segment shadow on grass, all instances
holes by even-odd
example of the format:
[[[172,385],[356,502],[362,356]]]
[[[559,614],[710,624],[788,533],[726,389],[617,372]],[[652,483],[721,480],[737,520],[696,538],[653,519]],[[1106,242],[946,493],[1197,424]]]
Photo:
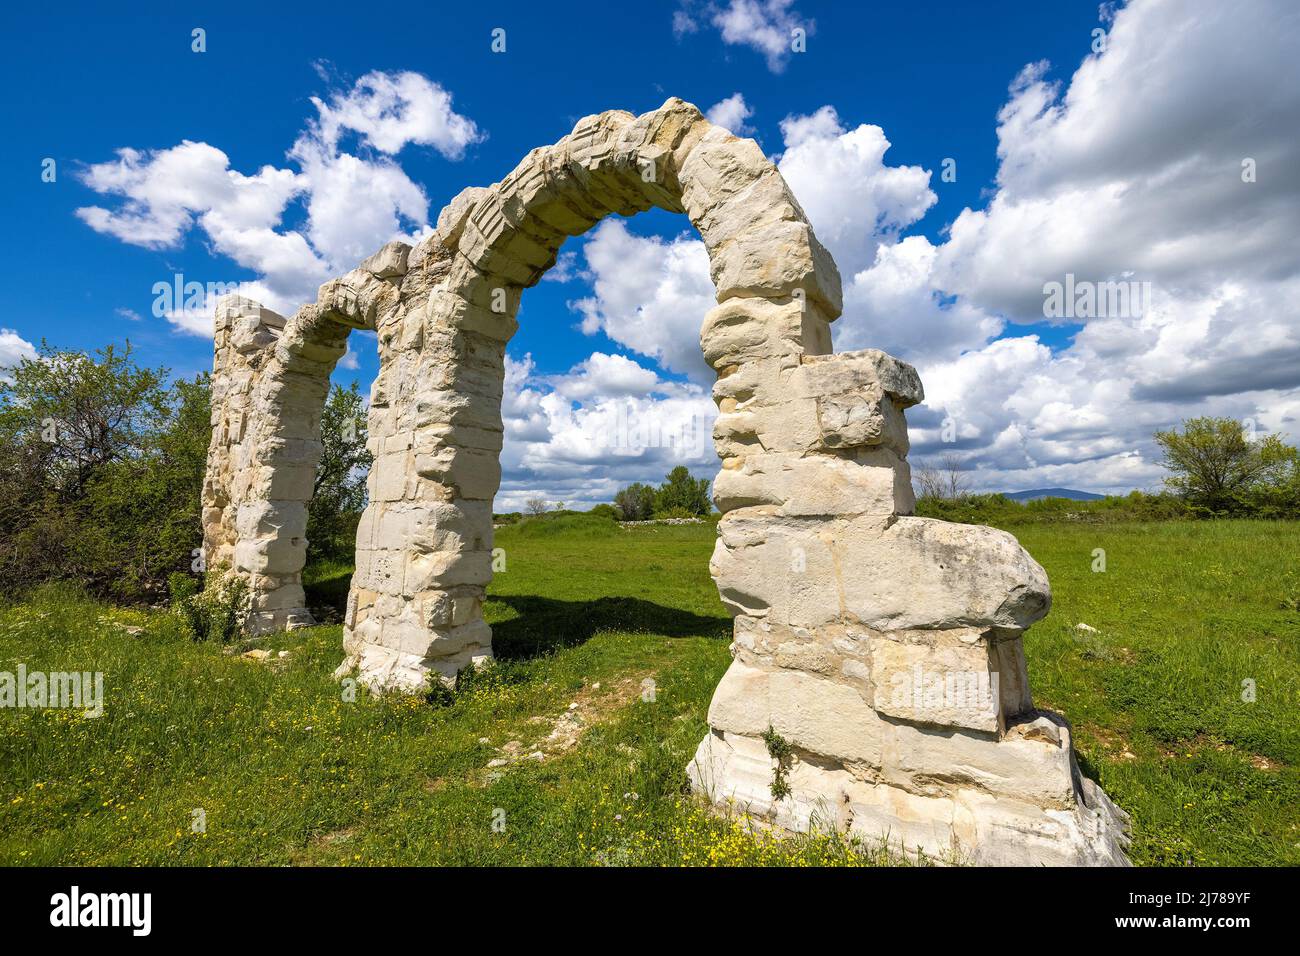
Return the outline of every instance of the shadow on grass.
[[[544,655],[558,649],[583,643],[602,630],[649,633],[671,637],[704,637],[730,640],[731,634],[731,618],[723,616],[705,616],[631,597],[604,597],[590,601],[565,601],[535,596],[510,595],[490,597],[488,601],[507,605],[519,616],[492,623],[494,655],[503,660],[522,659]]]
[[[517,616],[492,623],[494,655],[503,660],[527,659],[584,643],[601,630],[650,633],[670,637],[697,636],[730,640],[732,632],[731,618],[725,615],[705,616],[632,597],[603,597],[589,601],[566,601],[530,595],[489,596],[488,602],[508,606]],[[351,576],[350,570],[315,575],[304,583],[308,606],[316,612],[333,610],[340,619],[345,612]],[[328,615],[318,613],[318,618],[326,619]]]
[[[342,569],[335,572],[328,572],[304,581],[304,589],[308,608],[314,610],[331,610],[335,612],[335,620],[341,619],[345,612],[352,574],[351,569]],[[330,615],[317,615],[319,619],[328,619]]]

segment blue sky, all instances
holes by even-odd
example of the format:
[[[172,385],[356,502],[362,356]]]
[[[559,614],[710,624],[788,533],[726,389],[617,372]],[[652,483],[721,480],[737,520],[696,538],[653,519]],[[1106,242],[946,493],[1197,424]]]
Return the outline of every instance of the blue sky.
[[[805,144],[807,170],[865,126],[879,127],[890,146],[883,159],[852,166],[864,178],[914,167],[916,188],[933,194],[920,216],[899,213],[893,230],[849,216],[842,250],[829,241],[847,281],[905,238],[910,264],[936,258],[924,291],[944,329],[907,338],[907,309],[889,315],[883,271],[864,284],[836,334],[841,348],[880,344],[919,364],[934,400],[913,417],[914,443],[933,451],[944,415],[961,419],[961,450],[981,485],[1071,484],[1103,491],[1146,486],[1159,479],[1144,433],[1212,400],[1211,394],[1137,408],[1136,392],[1096,390],[1114,347],[1132,361],[1123,381],[1148,378],[1146,394],[1174,394],[1151,363],[1174,339],[1139,316],[1126,327],[1086,322],[1041,322],[1020,305],[1060,273],[1151,279],[1188,314],[1225,306],[1227,287],[1264,295],[1263,272],[1197,256],[1173,269],[1148,257],[1150,238],[1092,215],[1079,193],[1128,182],[1132,215],[1167,222],[1167,233],[1193,243],[1241,228],[1294,225],[1293,190],[1257,189],[1246,207],[1207,223],[1151,184],[1191,156],[1263,154],[1281,141],[1225,142],[1209,108],[1246,111],[1233,136],[1292,114],[1292,94],[1265,105],[1249,97],[1254,63],[1272,70],[1295,51],[1295,21],[1286,4],[1255,0],[1228,29],[1209,3],[1144,2],[1103,8],[1092,2],[936,2],[825,4],[786,0],[728,0],[680,5],[543,4],[373,7],[363,5],[139,4],[129,13],[98,6],[5,10],[6,129],[3,255],[11,278],[4,326],[24,342],[85,349],[129,337],[142,360],[186,375],[211,366],[210,341],[151,314],[154,284],[178,273],[198,282],[261,279],[259,268],[238,265],[193,221],[171,242],[142,245],[127,234],[93,229],[76,211],[90,206],[121,212],[124,200],[86,182],[87,170],[130,148],[149,158],[188,140],[220,149],[234,172],[253,177],[263,166],[302,171],[286,153],[320,113],[311,98],[347,97],[362,76],[415,73],[451,97],[450,112],[473,123],[480,135],[458,153],[411,141],[383,156],[356,129],[343,129],[337,150],[364,160],[394,162],[428,199],[427,221],[400,220],[403,232],[419,231],[460,188],[498,181],[531,147],[556,141],[584,114],[615,108],[644,113],[674,94],[707,109],[739,93],[749,111],[744,131],[774,156],[791,148],[784,121],[833,107],[833,119]],[[585,251],[591,235],[569,241],[577,277],[529,290],[510,356],[530,359],[525,387],[544,395],[594,353],[623,356],[667,382],[690,386],[690,372],[626,334],[582,333],[576,301],[601,297]],[[1265,397],[1240,380],[1217,389],[1221,410],[1282,426],[1293,418],[1291,382]],[[648,254],[694,237],[686,218],[651,212],[627,223],[633,236],[661,238]],[[513,459],[517,495],[559,460],[540,444]],[[571,500],[598,500],[609,488],[580,468],[555,486]],[[989,375],[1041,383],[981,404],[972,382]],[[809,30],[806,53],[763,51],[767,38],[794,23]],[[372,344],[357,342],[357,368],[339,368],[335,380],[368,383],[376,370]],[[286,203],[275,231],[309,233],[305,193]],[[1224,61],[1188,71],[1185,45],[1216,40]],[[819,182],[785,171],[819,230]],[[872,238],[865,261],[854,261],[852,230]],[[1295,325],[1283,315],[1282,354],[1288,356]],[[492,29],[506,30],[506,53],[492,53]],[[1112,50],[1093,49],[1097,27],[1113,36]],[[955,183],[938,176],[947,156],[958,163]],[[206,52],[190,50],[195,27],[206,30]],[[1161,131],[1164,120],[1181,122],[1179,144]],[[57,161],[57,181],[42,182],[44,159]],[[1267,274],[1290,281],[1292,256]],[[1116,425],[1123,420],[1141,421],[1143,435]],[[1053,380],[1070,409],[1055,409]],[[665,462],[651,455],[643,465],[652,474]],[[968,210],[961,236],[947,231]],[[1206,282],[1187,280],[1194,263]]]
[[[98,198],[72,175],[79,165],[110,160],[117,148],[162,149],[186,139],[213,143],[229,155],[232,167],[249,173],[267,163],[278,165],[313,110],[308,98],[328,91],[317,67],[344,84],[372,70],[415,70],[452,92],[455,110],[473,118],[488,134],[459,161],[449,161],[427,147],[406,147],[401,165],[425,190],[435,211],[464,186],[498,181],[531,147],[557,140],[583,115],[617,107],[643,113],[675,94],[704,108],[741,90],[755,113],[756,139],[771,151],[780,147],[779,119],[835,101],[845,121],[879,123],[890,133],[890,162],[935,169],[945,156],[958,159],[959,179],[937,191],[939,201],[918,228],[933,238],[965,205],[978,205],[996,170],[994,116],[1023,63],[1044,57],[1071,68],[1086,54],[1098,13],[1094,3],[1005,3],[992,10],[956,3],[798,5],[816,25],[808,50],[776,75],[757,50],[725,45],[703,31],[675,39],[670,10],[657,19],[636,5],[578,4],[563,18],[544,5],[519,3],[451,14],[411,4],[400,27],[361,4],[270,9],[268,4],[214,4],[181,13],[174,4],[139,4],[132,15],[93,5],[71,16],[63,7],[8,12],[5,89],[25,91],[7,102],[8,128],[20,133],[2,157],[9,189],[1,252],[19,281],[7,324],[32,342],[43,336],[60,347],[86,348],[130,336],[143,361],[167,364],[179,373],[210,367],[210,347],[197,337],[176,335],[150,316],[153,284],[178,272],[203,282],[253,278],[253,273],[207,251],[202,236],[191,234],[181,249],[138,249],[92,232],[73,213]],[[511,352],[531,352],[542,370],[561,373],[596,348],[618,349],[608,338],[582,336],[566,303],[583,294],[572,285],[544,284],[527,295],[527,316]],[[691,228],[683,216],[639,216],[632,231],[670,235]],[[41,161],[56,158],[60,175],[54,185],[41,182]],[[491,53],[491,30],[506,28],[506,54]],[[207,30],[207,52],[191,52],[191,29]],[[124,320],[116,310],[129,308],[147,321]]]

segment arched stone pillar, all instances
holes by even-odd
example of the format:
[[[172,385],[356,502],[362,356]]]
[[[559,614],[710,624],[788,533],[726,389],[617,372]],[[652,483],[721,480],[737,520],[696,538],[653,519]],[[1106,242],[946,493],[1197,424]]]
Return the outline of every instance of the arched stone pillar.
[[[421,386],[421,397],[402,419],[404,440],[375,446],[371,502],[359,532],[359,561],[346,621],[348,662],[374,685],[412,687],[423,683],[431,669],[449,677],[473,659],[490,655],[490,631],[481,620],[482,593],[491,576],[491,501],[498,487],[504,346],[513,333],[521,290],[540,280],[566,238],[583,233],[609,214],[631,215],[655,206],[687,214],[704,235],[721,306],[706,322],[706,345],[724,359],[738,334],[754,381],[743,413],[724,415],[720,424],[734,433],[718,440],[726,458],[755,436],[744,431],[766,402],[772,416],[781,402],[779,377],[807,356],[830,351],[829,322],[840,310],[840,281],[831,257],[819,243],[780,174],[755,144],[711,125],[690,105],[671,100],[665,107],[641,117],[615,111],[585,118],[560,143],[534,150],[497,185],[465,190],[442,212],[436,233],[413,253],[401,297],[405,360]],[[382,375],[375,394],[381,398],[391,385]]]
[[[234,481],[213,486],[210,544],[217,553],[233,545],[236,571],[250,575],[264,615],[300,599],[302,479],[277,481],[279,470],[301,471],[319,455],[318,430],[282,424],[318,402],[349,325],[377,330],[382,368],[372,391],[370,500],[358,531],[357,563],[345,623],[343,666],[375,688],[415,688],[492,654],[481,602],[491,576],[492,500],[499,485],[505,345],[515,330],[520,294],[553,266],[560,244],[612,213],[629,215],[655,206],[687,215],[705,240],[719,304],[702,318],[701,345],[717,377],[715,443],[723,465],[713,487],[723,517],[710,569],[735,620],[734,660],[712,700],[708,733],[688,771],[694,787],[715,802],[737,804],[794,830],[830,826],[943,856],[968,856],[979,862],[1123,863],[1124,815],[1076,769],[1066,722],[1032,707],[1021,643],[1022,631],[1047,612],[1051,595],[1043,571],[1008,533],[914,517],[904,410],[924,397],[914,369],[876,350],[831,354],[830,324],[841,312],[839,275],[783,179],[756,144],[712,125],[691,105],[674,99],[640,118],[619,110],[585,118],[557,144],[533,150],[499,184],[462,191],[442,212],[435,233],[413,249],[389,246],[291,319],[249,388],[225,386],[226,418],[237,417],[244,393],[255,422],[214,443],[214,462],[235,461]],[[794,748],[787,797],[773,795],[774,765],[762,737],[771,728]]]
[[[333,369],[346,350],[347,336],[353,328],[374,329],[391,318],[398,300],[396,279],[403,274],[408,246],[392,243],[351,273],[322,285],[317,302],[303,306],[288,320],[241,296],[227,296],[218,302],[215,315],[214,364],[212,379],[212,436],[203,491],[205,558],[209,568],[224,568],[240,575],[249,585],[251,608],[248,629],[255,634],[314,624],[306,604],[300,576],[306,559],[307,510],[321,453],[321,418]]]

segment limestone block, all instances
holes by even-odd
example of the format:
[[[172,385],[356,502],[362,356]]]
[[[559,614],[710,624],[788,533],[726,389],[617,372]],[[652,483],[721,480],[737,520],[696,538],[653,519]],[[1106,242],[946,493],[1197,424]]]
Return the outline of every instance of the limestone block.
[[[694,144],[712,128],[697,107],[673,96],[656,110],[635,118],[620,131],[619,146],[640,148],[651,144],[668,152],[672,158],[669,181],[676,182],[676,172]]]
[[[971,822],[969,861],[980,866],[1130,866],[1124,852],[1129,844],[1126,816],[1090,780],[1083,783],[1097,793],[1096,810],[1081,808],[1070,811],[1045,811],[1032,803],[967,791],[962,794],[963,807]]]
[[[560,190],[550,177],[552,147],[539,147],[529,151],[514,169],[502,179],[496,190],[508,221],[515,226],[522,224],[534,208],[544,205],[555,199]]]
[[[463,551],[459,552],[429,552],[409,554],[406,559],[402,593],[411,596],[424,592],[449,589],[469,585],[485,587],[492,578],[492,551]]]
[[[356,558],[356,566],[353,577],[353,587],[379,594],[402,594],[405,578],[406,556],[400,551],[376,548],[367,550],[358,550]]]
[[[491,629],[482,619],[456,626],[427,631],[423,649],[426,661],[430,662],[440,659],[463,655],[467,650],[477,654],[490,653],[491,643]],[[418,641],[412,647],[419,648]]]
[[[440,325],[484,335],[503,343],[509,341],[519,326],[513,314],[517,307],[517,294],[505,280],[493,285],[490,280],[485,280],[486,304],[478,305],[454,293],[444,290],[435,290],[430,295],[426,308],[425,330],[432,325]]]
[[[812,628],[777,624],[768,619],[740,615],[735,618],[732,651],[735,658],[745,664],[770,670],[780,668],[818,674],[853,687],[869,702],[874,694],[869,655],[871,631],[854,626],[834,623]]]
[[[306,555],[306,537],[278,537],[239,540],[234,549],[234,570],[241,573],[278,575],[300,572],[305,563]]]
[[[412,476],[411,467],[412,458],[410,452],[398,452],[380,456],[373,462],[368,478],[367,486],[370,499],[377,502],[398,501],[408,497],[408,490]]]
[[[420,436],[427,436],[430,443],[435,446],[453,446],[464,449],[497,453],[502,450],[504,434],[502,428],[487,428],[458,424],[432,424],[420,428]],[[417,427],[421,426],[424,422],[417,422]]]
[[[883,780],[906,790],[933,796],[968,789],[1028,802],[1040,808],[1070,810],[1078,805],[1069,728],[1060,722],[1058,741],[1012,734],[1000,740],[969,731],[891,722],[884,744]]]
[[[697,141],[678,171],[683,191],[682,202],[692,223],[704,220],[712,209],[731,195],[740,192],[753,184],[772,166],[754,140],[736,137],[727,130],[714,126]]]
[[[806,217],[777,169],[769,163],[755,180],[711,205],[694,221],[711,253],[754,233],[762,227],[779,222],[806,222]]]
[[[874,685],[873,706],[878,713],[916,723],[1000,733],[1005,726],[994,634],[977,628],[953,628],[944,630],[877,633],[870,640],[870,669]]]
[[[461,253],[457,251],[453,257],[447,279],[443,287],[476,307],[512,317],[517,313],[521,294],[525,285],[502,275],[480,270]],[[438,313],[430,311],[430,327],[440,324]],[[505,313],[501,312],[503,294],[505,302]]]
[[[426,500],[390,504],[380,510],[368,509],[367,513],[376,512],[368,519],[364,517],[357,536],[366,533],[375,547],[422,553],[486,550],[491,546],[491,522],[490,503],[458,499],[453,501]]]
[[[323,448],[322,442],[316,438],[283,437],[272,434],[261,438],[251,452],[250,463],[262,464],[306,466],[314,470],[318,464]]]
[[[737,811],[749,811],[762,816],[771,812],[774,802],[769,791],[777,762],[769,755],[761,739],[711,729],[702,741],[687,769],[687,776],[694,791],[705,796],[711,803],[724,807],[729,805]]]
[[[1044,571],[1010,534],[998,530],[915,517],[901,517],[883,527],[871,518],[853,519],[835,527],[834,546],[844,610],[865,625],[882,630],[918,628],[997,627],[1022,630],[1046,614],[1050,606],[1050,588]]]
[[[268,500],[297,501],[307,501],[311,497],[315,479],[315,462],[277,461],[273,459],[271,463],[257,465],[254,470],[254,478],[250,492],[257,497]]]
[[[304,589],[300,583],[290,583],[271,589],[253,589],[250,596],[252,610],[261,611],[271,610],[298,611],[304,609],[306,601]]]
[[[902,409],[924,401],[924,390],[914,367],[878,350],[868,349],[856,351],[806,357],[790,380],[791,392],[799,397],[822,398],[853,393],[863,388],[877,387],[892,398]]]
[[[598,167],[604,159],[612,156],[621,130],[635,119],[634,115],[625,110],[611,110],[597,114],[587,115],[578,120],[572,131],[565,139],[567,146],[567,160],[589,167]]]
[[[828,449],[852,448],[866,446],[885,445],[904,455],[909,449],[906,425],[901,411],[876,388],[855,394],[829,397],[816,401],[816,412],[821,446]]]
[[[439,629],[466,624],[478,618],[480,614],[483,595],[481,589],[474,587],[464,587],[451,590],[432,591],[419,595],[421,621],[427,628]]]
[[[411,251],[411,246],[398,240],[388,243],[361,263],[360,267],[380,279],[385,279],[403,276],[407,271],[408,258]]]
[[[781,517],[770,506],[738,509],[725,515],[718,525],[719,536],[710,563],[710,571],[718,587],[721,601],[733,613],[767,618],[774,623],[813,628],[837,619],[842,613],[828,523]]]
[[[381,324],[383,317],[398,305],[398,290],[396,285],[378,278],[363,266],[322,285],[318,293],[317,304],[321,315],[333,321],[354,327],[374,330]]]
[[[822,434],[817,414],[817,403],[811,399],[790,399],[777,404],[751,402],[737,406],[737,411],[730,413],[721,412],[714,421],[713,436],[720,455],[727,457],[760,451],[801,453],[822,450]]]
[[[722,365],[717,368],[718,377],[712,389],[713,398],[723,413],[755,406],[777,404],[771,397],[788,398],[790,393],[786,385],[791,374],[801,363],[803,356],[793,353],[749,360],[745,362]]]
[[[994,644],[995,662],[998,671],[1001,706],[1003,713],[1008,716],[1025,714],[1033,710],[1033,705],[1028,676],[1022,636],[1016,632],[995,631],[996,639]]]
[[[705,359],[712,367],[717,368],[783,355],[820,354],[820,350],[829,349],[829,322],[820,309],[798,298],[780,300],[752,297],[729,298],[706,314],[700,336]]]
[[[570,166],[569,137],[553,146],[530,154],[532,158],[527,168],[517,168],[502,184],[502,192],[508,213],[516,223],[527,223],[530,227],[555,237],[580,235],[586,232],[609,212],[608,206],[597,196],[587,191],[583,183],[584,172]]]
[[[708,721],[713,729],[757,738],[770,726],[797,749],[842,761],[876,767],[880,764],[886,725],[855,688],[818,676],[794,670],[764,670],[734,660],[717,688],[709,708]]]
[[[414,458],[414,467],[419,476],[451,488],[456,497],[473,500],[492,500],[500,484],[501,470],[499,455],[494,451],[440,444],[432,434],[423,431],[418,435]]]
[[[763,225],[710,253],[710,270],[720,302],[735,296],[789,295],[799,290],[831,317],[838,316],[843,310],[840,277],[830,254],[819,242],[806,222],[783,220]]]
[[[910,512],[914,506],[914,496],[904,463],[888,449],[873,449],[860,460],[849,460],[820,455],[804,456],[799,453],[750,454],[740,459],[737,467],[722,470],[713,483],[713,500],[723,514],[743,506],[776,505],[781,515],[791,516],[892,515]]]
[[[273,538],[285,532],[290,536],[302,536],[305,532],[307,517],[307,505],[305,500],[289,501],[274,501],[259,497],[241,502],[235,510],[234,529],[239,539],[259,538]]]
[[[435,232],[438,239],[446,248],[455,249],[472,211],[479,201],[487,194],[488,190],[482,187],[471,186],[461,191],[444,207],[439,215]]]

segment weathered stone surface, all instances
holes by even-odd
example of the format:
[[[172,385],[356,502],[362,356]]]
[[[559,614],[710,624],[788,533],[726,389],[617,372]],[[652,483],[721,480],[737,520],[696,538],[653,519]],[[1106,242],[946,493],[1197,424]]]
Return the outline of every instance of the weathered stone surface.
[[[708,709],[709,731],[687,773],[696,789],[716,803],[734,802],[784,828],[829,828],[944,858],[1003,864],[1123,864],[1126,818],[1075,766],[1068,724],[1032,707],[1020,634],[1047,611],[1051,596],[1043,569],[1005,532],[913,517],[905,410],[924,398],[915,369],[875,349],[832,355],[830,325],[842,308],[840,275],[783,178],[756,143],[712,126],[693,105],[672,99],[642,117],[615,110],[582,118],[560,142],[532,150],[497,185],[463,190],[441,212],[434,232],[415,246],[390,242],[286,319],[246,300],[223,299],[215,313],[212,438],[202,510],[207,561],[247,580],[252,597],[247,627],[257,633],[310,624],[302,584],[307,508],[321,451],[320,418],[331,374],[354,328],[375,330],[381,360],[369,407],[369,503],[358,527],[356,565],[345,615],[342,677],[353,674],[373,688],[414,691],[491,656],[491,632],[481,610],[493,569],[492,502],[502,477],[504,346],[516,330],[521,294],[552,266],[561,243],[611,214],[628,215],[653,207],[685,212],[705,240],[719,305],[701,317],[700,347],[716,374],[714,442],[723,464],[712,491],[723,517],[710,566],[723,603],[735,615],[733,660]],[[775,764],[762,739],[769,729],[789,742],[788,796],[772,798]]]
[[[861,519],[850,522],[836,535],[835,548],[839,565],[846,569],[841,581],[846,613],[863,623],[879,629],[974,627],[1026,628],[1046,614],[1052,601],[1046,574],[1010,534],[998,530],[915,517],[900,517],[881,530]]]
[[[994,632],[971,628],[910,632],[876,632],[870,643],[870,670],[874,684],[873,706],[878,713],[922,724],[973,729],[997,734],[1005,727]]]
[[[874,449],[856,460],[822,456],[802,456],[797,453],[753,454],[737,459],[734,467],[722,469],[714,481],[713,500],[723,513],[740,508],[763,505],[777,505],[780,515],[805,517],[820,516],[874,515],[889,516],[912,512],[914,505],[914,496],[905,462],[886,449]]]
[[[1007,866],[1126,866],[1128,817],[1090,781],[1082,777],[1068,809],[1046,809],[1033,799],[999,796],[974,787],[955,784],[941,796],[916,793],[827,763],[796,758],[786,776],[792,795],[775,801],[770,790],[775,764],[760,739],[714,730],[703,739],[687,772],[694,788],[714,803],[762,818],[791,830],[835,830],[884,844],[903,854],[921,853],[941,862]]]

